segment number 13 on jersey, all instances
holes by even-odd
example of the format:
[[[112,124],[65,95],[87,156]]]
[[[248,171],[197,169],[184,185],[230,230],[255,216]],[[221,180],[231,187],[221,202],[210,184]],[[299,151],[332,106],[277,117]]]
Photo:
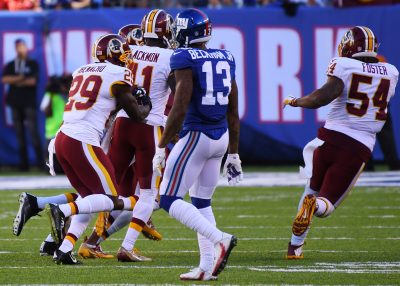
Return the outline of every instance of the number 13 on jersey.
[[[231,81],[230,66],[227,61],[218,61],[215,67],[215,74],[214,74],[214,69],[212,61],[205,61],[202,66],[202,71],[206,76],[206,94],[202,98],[202,105],[216,105],[216,101],[220,105],[227,105],[229,101],[228,97],[231,91]],[[219,83],[215,83],[216,87],[214,85],[214,75],[216,74],[221,75],[225,74],[225,77],[222,78],[222,82],[223,88]]]

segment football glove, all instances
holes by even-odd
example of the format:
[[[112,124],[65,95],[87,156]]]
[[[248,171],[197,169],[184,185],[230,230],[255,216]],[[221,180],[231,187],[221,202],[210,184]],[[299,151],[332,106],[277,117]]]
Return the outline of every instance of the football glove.
[[[239,182],[243,180],[243,174],[241,165],[241,161],[238,154],[228,154],[223,169],[223,177],[227,177],[229,185],[235,185],[239,183]]]
[[[149,106],[151,110],[152,106],[151,100],[147,93],[145,89],[140,87],[141,88],[136,88],[133,93],[133,94],[137,101],[139,105]]]
[[[284,108],[288,105],[295,107],[299,106],[297,104],[297,98],[293,97],[294,96],[290,96],[286,98],[285,98],[283,102],[283,108]]]
[[[166,156],[165,152],[165,148],[160,148],[156,147],[156,152],[153,158],[152,163],[153,167],[153,171],[156,175],[161,177],[162,175],[162,170],[165,166],[165,160]]]

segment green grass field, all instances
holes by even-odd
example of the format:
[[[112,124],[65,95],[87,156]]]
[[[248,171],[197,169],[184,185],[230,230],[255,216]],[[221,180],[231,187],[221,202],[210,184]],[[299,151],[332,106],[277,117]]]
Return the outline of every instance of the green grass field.
[[[229,265],[214,284],[309,284],[396,285],[400,284],[400,195],[398,188],[357,188],[353,193],[331,217],[326,219],[315,219],[305,250],[305,259],[301,261],[286,261],[284,258],[290,235],[291,222],[296,210],[298,199],[302,191],[301,188],[219,188],[215,194],[214,209],[219,227],[238,236],[238,245],[232,253]],[[25,227],[20,237],[14,237],[11,230],[12,221],[18,206],[17,199],[19,191],[2,191],[0,203],[0,283],[21,284],[179,284],[178,274],[198,264],[197,240],[194,233],[184,228],[161,210],[154,214],[154,221],[164,238],[162,242],[156,242],[140,239],[137,245],[144,254],[153,258],[154,262],[125,264],[112,260],[85,260],[81,266],[60,266],[53,263],[51,257],[40,257],[38,253],[39,245],[48,233],[48,221],[46,217],[34,217]],[[103,249],[114,254],[117,250],[126,231],[122,231],[103,244]],[[36,195],[47,195],[59,193],[61,191],[30,191]]]

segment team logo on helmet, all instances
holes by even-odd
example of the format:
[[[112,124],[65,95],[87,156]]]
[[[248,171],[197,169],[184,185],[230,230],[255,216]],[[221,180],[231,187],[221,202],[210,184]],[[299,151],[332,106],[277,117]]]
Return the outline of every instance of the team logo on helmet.
[[[111,39],[108,44],[107,51],[107,56],[112,57],[113,57],[113,54],[123,54],[124,52],[122,48],[123,43],[117,39]]]
[[[346,57],[376,57],[379,44],[374,34],[370,28],[362,26],[355,26],[347,31],[343,37],[338,47],[338,52],[339,56]]]

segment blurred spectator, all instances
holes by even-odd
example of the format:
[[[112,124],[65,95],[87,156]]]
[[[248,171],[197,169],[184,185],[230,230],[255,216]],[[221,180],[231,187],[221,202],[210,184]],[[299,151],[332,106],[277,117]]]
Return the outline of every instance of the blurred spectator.
[[[399,0],[334,0],[334,5],[337,7],[344,7],[359,6],[378,5],[388,5],[398,3],[400,2]]]
[[[45,151],[48,157],[48,146],[50,142],[56,135],[63,122],[63,116],[66,100],[71,83],[72,79],[72,75],[65,75],[62,77],[55,77],[57,76],[50,77],[46,88],[46,92],[42,100],[40,107],[41,111],[46,115],[45,127],[46,149]],[[53,167],[57,175],[64,173],[61,166],[58,161],[56,156],[53,153]]]
[[[1,0],[0,3],[0,8],[3,9],[12,11],[29,10],[40,10],[40,1],[38,0]]]
[[[39,71],[38,62],[28,57],[28,49],[25,41],[18,38],[15,42],[17,57],[6,65],[3,72],[2,83],[10,85],[6,98],[6,104],[12,108],[12,118],[16,133],[19,147],[20,162],[19,166],[21,171],[25,171],[29,170],[29,166],[27,148],[27,140],[25,134],[25,123],[30,131],[38,165],[40,169],[45,167],[44,160],[43,151],[38,129],[36,109],[36,93]]]
[[[40,0],[40,4],[42,8],[47,10],[48,9],[80,9],[84,8],[91,7],[92,1],[90,0]]]
[[[50,141],[50,140],[54,138],[63,121],[63,114],[66,100],[66,96],[65,87],[63,93],[62,83],[61,79],[55,76],[50,77],[47,85],[45,94],[43,98],[40,106],[40,110],[45,113],[46,118],[45,125],[45,129],[46,147]]]
[[[103,0],[103,6],[106,7],[119,7],[138,8],[145,8],[149,6],[148,4],[149,4],[147,0]]]
[[[215,9],[223,8],[222,7],[220,0],[209,0],[208,4],[208,8]]]

